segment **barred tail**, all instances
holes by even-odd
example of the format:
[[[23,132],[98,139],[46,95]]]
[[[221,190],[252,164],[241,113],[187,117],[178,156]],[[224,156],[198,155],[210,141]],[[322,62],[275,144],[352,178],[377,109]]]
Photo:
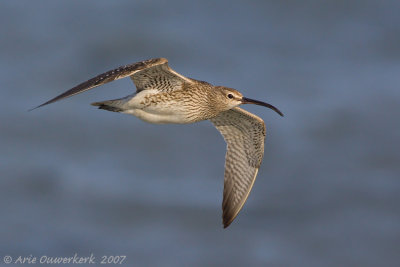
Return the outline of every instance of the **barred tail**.
[[[121,107],[121,100],[107,100],[109,101],[97,102],[91,103],[91,105],[96,106],[100,109],[106,110],[114,112],[122,112],[123,110]]]

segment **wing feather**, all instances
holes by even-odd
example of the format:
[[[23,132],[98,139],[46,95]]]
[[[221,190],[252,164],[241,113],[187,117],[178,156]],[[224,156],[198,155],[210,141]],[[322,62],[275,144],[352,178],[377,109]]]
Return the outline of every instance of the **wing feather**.
[[[181,82],[186,81],[190,81],[192,80],[177,73],[168,67],[168,60],[164,58],[155,58],[119,67],[101,74],[82,83],[44,103],[34,108],[35,109],[81,93],[99,86],[116,80],[130,76],[137,86],[139,83],[138,91],[145,89],[150,89],[152,84],[158,85],[160,80],[163,81],[164,87],[166,83],[176,87],[178,79]],[[139,75],[142,71],[144,75]],[[152,88],[156,90],[161,88]],[[145,79],[142,77],[148,77]]]
[[[164,63],[153,66],[151,68],[147,68],[139,72],[136,72],[132,75],[130,77],[134,83],[137,89],[137,92],[144,90],[151,89],[155,89],[164,92],[170,92],[175,90],[182,89],[182,84],[186,82],[187,83],[192,83],[193,80],[182,75],[178,73],[171,69],[168,65],[168,61],[165,61]]]
[[[262,161],[264,153],[264,145],[266,130],[263,120],[255,115],[238,107],[221,113],[210,120],[223,136],[227,144],[227,148],[225,166],[223,202],[222,204],[223,214],[223,222],[224,228],[228,227],[238,214],[242,208],[248,197],[255,181],[257,173]]]

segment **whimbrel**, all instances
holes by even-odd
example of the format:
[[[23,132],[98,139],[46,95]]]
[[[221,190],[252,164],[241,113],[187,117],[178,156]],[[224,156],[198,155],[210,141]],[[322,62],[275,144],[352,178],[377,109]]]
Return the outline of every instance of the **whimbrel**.
[[[255,115],[238,107],[242,104],[254,104],[267,107],[284,116],[277,108],[267,103],[243,97],[241,93],[234,89],[221,86],[214,86],[206,82],[188,78],[172,70],[168,65],[168,60],[164,58],[156,58],[123,66],[99,75],[80,84],[37,107],[40,107],[83,92],[112,81],[127,77],[131,78],[137,89],[135,93],[119,99],[91,103],[101,109],[133,115],[147,122],[159,124],[166,123],[174,123],[181,124],[192,123],[204,120],[210,120],[221,133],[227,144],[224,180],[223,201],[222,205],[223,213],[223,224],[224,228],[228,227],[238,214],[246,201],[252,188],[264,154],[264,145],[266,130],[263,120]]]

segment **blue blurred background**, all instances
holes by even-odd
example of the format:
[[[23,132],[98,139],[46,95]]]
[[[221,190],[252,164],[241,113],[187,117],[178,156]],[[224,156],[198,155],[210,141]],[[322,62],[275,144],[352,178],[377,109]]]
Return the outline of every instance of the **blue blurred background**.
[[[4,1],[0,2],[0,242],[1,262],[4,255],[19,256],[71,256],[76,252],[81,256],[126,255],[128,264],[152,266],[222,266],[398,266],[400,259],[400,123],[400,1],[388,1],[194,1]],[[264,161],[252,192],[243,210],[229,228],[222,230],[221,209],[225,142],[208,121],[190,125],[151,125],[131,116],[97,110],[88,103],[129,95],[134,89],[130,79],[125,79],[31,112],[27,110],[96,75],[119,66],[155,57],[167,57],[171,67],[186,76],[238,89],[248,97],[266,101],[280,108],[286,114],[283,119],[269,109],[256,106],[244,107],[264,119],[268,129]]]

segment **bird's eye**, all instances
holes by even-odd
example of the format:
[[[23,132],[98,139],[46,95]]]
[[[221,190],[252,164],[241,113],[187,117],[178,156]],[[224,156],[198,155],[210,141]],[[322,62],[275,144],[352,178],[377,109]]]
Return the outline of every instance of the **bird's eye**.
[[[227,97],[231,99],[233,98],[233,95],[232,94],[228,94]]]

